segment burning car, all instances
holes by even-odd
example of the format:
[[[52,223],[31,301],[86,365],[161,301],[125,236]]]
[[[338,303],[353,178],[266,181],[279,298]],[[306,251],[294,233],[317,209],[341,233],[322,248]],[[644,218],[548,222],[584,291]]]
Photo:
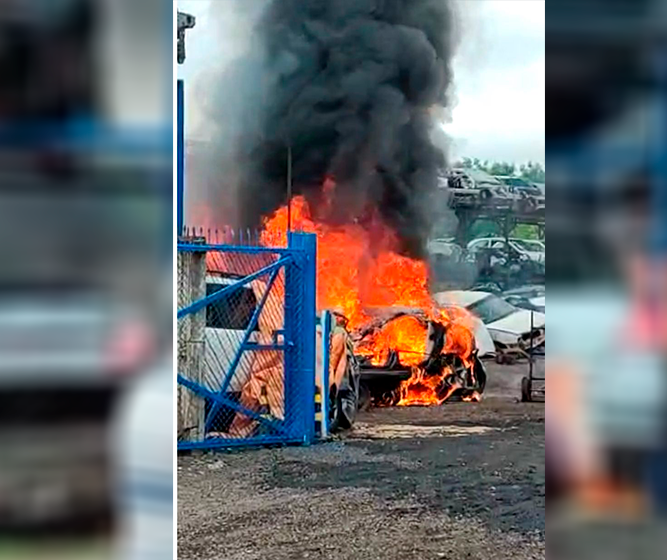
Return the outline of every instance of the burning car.
[[[293,229],[317,234],[318,242],[317,263],[317,308],[333,310],[343,323],[352,341],[354,358],[359,362],[361,404],[408,406],[413,405],[440,405],[453,396],[468,400],[479,400],[486,381],[486,375],[478,358],[475,318],[460,306],[439,307],[429,292],[429,266],[425,260],[410,257],[400,252],[396,233],[379,219],[364,226],[357,224],[333,224],[317,221],[306,198],[298,195],[291,202],[291,217]],[[267,246],[285,246],[288,208],[282,207],[263,221],[262,243]],[[329,179],[322,188],[330,197],[337,186]]]
[[[421,309],[395,308],[378,311],[376,318],[353,333],[354,349],[360,364],[361,400],[362,406],[370,404],[381,406],[425,406],[440,405],[449,399],[456,398],[469,401],[480,399],[486,385],[486,373],[478,355],[474,337],[469,327],[455,321],[448,322],[431,317]]]

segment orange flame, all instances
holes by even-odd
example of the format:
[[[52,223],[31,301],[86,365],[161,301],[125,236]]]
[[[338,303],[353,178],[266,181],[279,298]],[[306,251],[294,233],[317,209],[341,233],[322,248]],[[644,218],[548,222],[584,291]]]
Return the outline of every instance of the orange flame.
[[[326,215],[332,208],[336,184],[332,178],[326,178],[322,190],[323,204],[318,209],[318,220],[314,217],[304,196],[295,196],[291,202],[292,230],[316,234],[318,239],[317,258],[317,305],[320,310],[327,309],[336,311],[347,317],[349,329],[355,330],[371,322],[373,308],[407,307],[421,309],[429,319],[448,326],[445,352],[458,354],[466,365],[470,366],[474,342],[467,313],[464,309],[455,317],[437,308],[430,295],[428,287],[429,270],[426,263],[399,254],[397,236],[376,217],[370,227],[357,224],[332,225],[327,222]],[[427,325],[416,317],[405,315],[386,323],[382,329],[364,338],[357,347],[358,354],[368,357],[373,365],[385,365],[391,351],[396,352],[401,365],[412,367],[412,377],[401,384],[399,406],[443,404],[458,387],[453,385],[444,396],[439,394],[448,371],[436,376],[428,376],[417,366],[426,359]],[[264,220],[260,242],[266,246],[286,246],[288,209],[286,205]]]
[[[428,406],[441,405],[453,395],[456,390],[460,388],[456,383],[450,385],[444,395],[440,395],[444,380],[451,371],[447,368],[439,375],[427,376],[422,368],[413,368],[412,376],[401,384],[400,389],[400,399],[396,406]]]
[[[475,391],[471,394],[462,396],[462,401],[464,402],[480,402],[482,397],[481,396],[477,391]]]
[[[380,331],[361,341],[357,348],[357,354],[368,357],[373,365],[382,366],[387,362],[390,350],[395,351],[401,364],[405,366],[416,366],[426,359],[426,350],[427,328],[416,317],[405,315],[391,321]]]

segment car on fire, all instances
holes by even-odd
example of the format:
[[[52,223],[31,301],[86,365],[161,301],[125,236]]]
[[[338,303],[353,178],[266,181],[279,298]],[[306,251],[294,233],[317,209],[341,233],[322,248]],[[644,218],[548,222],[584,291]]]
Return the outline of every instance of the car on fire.
[[[352,332],[355,353],[359,362],[361,406],[370,404],[381,406],[439,405],[450,399],[477,400],[484,391],[487,378],[474,335],[467,324],[434,320],[420,309],[394,307],[375,311],[375,317],[363,326]],[[378,351],[378,339],[384,342]]]
[[[494,342],[496,348],[498,361],[503,361],[520,356],[527,356],[530,348],[540,351],[545,346],[545,314],[515,307],[497,295],[485,292],[475,291],[449,291],[435,294],[434,298],[439,305],[460,305],[482,320],[489,332]]]

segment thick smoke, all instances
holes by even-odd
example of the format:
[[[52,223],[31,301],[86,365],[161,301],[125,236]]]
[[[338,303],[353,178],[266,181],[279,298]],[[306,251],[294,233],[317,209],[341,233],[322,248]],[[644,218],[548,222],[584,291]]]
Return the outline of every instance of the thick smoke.
[[[431,211],[439,173],[445,165],[444,153],[432,143],[432,128],[448,101],[447,94],[451,79],[452,31],[453,17],[446,0],[272,0],[256,24],[252,56],[235,64],[235,71],[226,75],[226,87],[246,91],[244,85],[252,81],[255,91],[238,113],[244,125],[238,131],[236,160],[242,170],[240,198],[241,220],[246,225],[256,225],[261,218],[287,202],[288,146],[292,156],[293,194],[304,194],[316,210],[325,177],[335,179],[334,214],[325,218],[340,223],[369,221],[375,212],[399,235],[403,251],[414,256],[422,256],[431,225]],[[249,80],[248,75],[258,71],[262,79]]]

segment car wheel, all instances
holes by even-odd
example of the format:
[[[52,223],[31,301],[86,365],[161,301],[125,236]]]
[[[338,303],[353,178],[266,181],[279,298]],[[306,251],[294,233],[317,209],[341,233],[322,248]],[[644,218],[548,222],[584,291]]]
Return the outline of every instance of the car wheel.
[[[521,402],[532,402],[532,385],[531,380],[527,377],[523,377],[521,383]]]
[[[473,366],[474,384],[470,383],[473,387],[472,389],[465,389],[460,392],[460,396],[464,399],[469,397],[473,397],[476,393],[481,396],[484,392],[487,380],[487,374],[481,362],[477,357]],[[469,379],[469,383],[473,380]]]
[[[337,431],[350,429],[354,423],[360,404],[359,369],[355,356],[348,353],[347,368],[340,387],[334,387],[330,390],[329,405],[329,431],[333,433]]]
[[[370,410],[372,403],[372,399],[370,390],[365,383],[361,383],[359,391],[359,410],[366,411]]]

